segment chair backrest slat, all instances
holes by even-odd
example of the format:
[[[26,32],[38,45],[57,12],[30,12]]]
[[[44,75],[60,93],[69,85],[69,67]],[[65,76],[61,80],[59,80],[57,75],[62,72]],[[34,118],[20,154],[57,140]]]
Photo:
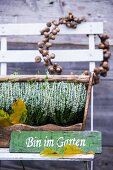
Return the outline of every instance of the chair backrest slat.
[[[40,31],[43,27],[44,29],[46,25],[45,23],[31,23],[33,24],[29,23],[30,24],[25,23],[27,24],[0,24],[0,35],[4,36],[15,35],[40,35]],[[70,29],[66,27],[63,25],[60,26],[61,30],[59,33],[60,34],[89,34],[101,34],[103,31],[103,23],[101,22],[86,22],[81,24],[75,29]]]
[[[73,50],[50,50],[50,53],[54,53],[56,54],[56,58],[54,59],[55,63],[56,61],[59,62],[65,61],[66,62],[83,62],[87,61],[85,62],[96,61],[101,61],[103,59],[102,56],[102,51],[100,50],[95,50],[89,51],[88,49],[86,50],[75,50],[77,51]],[[10,63],[11,62],[34,62],[35,57],[41,54],[37,51],[39,50],[9,50],[5,51],[0,51],[0,62]]]

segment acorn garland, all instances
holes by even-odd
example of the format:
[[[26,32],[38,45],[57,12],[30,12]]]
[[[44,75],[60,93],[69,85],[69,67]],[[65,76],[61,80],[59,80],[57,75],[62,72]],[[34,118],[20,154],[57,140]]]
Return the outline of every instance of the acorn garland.
[[[109,60],[111,55],[109,41],[108,43],[109,36],[106,34],[101,34],[103,35],[98,35],[99,39],[100,37],[101,42],[98,46],[99,49],[103,49],[103,60],[100,65],[100,66],[95,68],[94,71],[94,79],[95,83],[98,83],[99,79],[99,74],[104,77],[107,76],[107,71],[109,71],[109,67],[108,60]]]
[[[61,74],[62,70],[62,67],[56,63],[53,63],[52,60],[53,59],[55,58],[55,54],[53,53],[50,54],[49,49],[51,46],[52,48],[52,42],[51,44],[50,40],[55,40],[56,36],[60,30],[59,26],[63,24],[70,28],[76,29],[78,24],[82,24],[81,23],[86,21],[87,20],[83,17],[79,18],[75,17],[72,13],[69,13],[68,16],[59,18],[59,21],[54,20],[51,22],[47,22],[45,28],[41,30],[41,35],[45,36],[44,37],[38,44],[38,49],[42,56],[43,57],[44,65],[48,67],[48,72],[51,74],[56,74],[54,73]],[[99,39],[100,37],[101,42],[98,46],[99,49],[103,49],[104,58],[99,67],[96,67],[94,70],[94,84],[97,84],[99,81],[99,74],[105,77],[107,74],[107,72],[109,69],[108,61],[111,55],[110,50],[109,52],[110,47],[109,43],[107,39],[109,39],[109,36],[106,34],[101,34],[103,35],[98,35]],[[41,61],[41,57],[36,55],[35,62],[39,63]],[[87,75],[90,73],[86,70],[85,72],[84,70],[84,74]]]
[[[53,53],[50,54],[49,52],[49,48],[52,47],[52,42],[51,44],[50,40],[55,40],[56,36],[60,30],[59,25],[63,24],[70,28],[75,28],[73,29],[77,28],[77,25],[80,24],[80,23],[85,21],[85,18],[81,18],[73,17],[75,16],[71,13],[69,13],[68,16],[60,18],[58,22],[55,20],[54,20],[51,22],[46,23],[46,27],[45,28],[41,30],[41,35],[45,36],[44,37],[41,42],[38,43],[38,49],[40,53],[41,53],[43,57],[45,67],[46,66],[48,66],[48,69],[49,73],[54,74],[54,73],[61,74],[62,70],[62,67],[57,64],[58,63],[53,63],[52,60],[53,59],[55,58],[55,54]],[[35,59],[35,62],[39,62],[41,61],[41,57],[39,56],[38,55]]]

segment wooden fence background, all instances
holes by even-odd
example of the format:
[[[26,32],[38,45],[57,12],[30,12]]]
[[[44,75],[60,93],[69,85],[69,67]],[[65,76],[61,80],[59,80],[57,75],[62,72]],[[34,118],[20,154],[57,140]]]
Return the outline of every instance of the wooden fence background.
[[[104,32],[107,32],[110,36],[111,51],[113,55],[113,0],[53,0],[0,0],[0,23],[30,23],[45,22],[49,21],[53,19],[57,19],[61,16],[65,16],[69,11],[73,12],[75,16],[85,16],[88,21],[102,21],[104,24]],[[94,91],[94,130],[102,131],[103,137],[103,154],[95,159],[95,170],[101,169],[105,170],[108,168],[111,170],[113,169],[113,108],[113,57],[111,55],[110,64],[110,70],[106,78],[102,78],[99,84],[95,86]],[[72,49],[76,48],[78,49],[83,48],[87,48],[88,40],[86,36],[58,36],[56,41],[54,43],[53,49]],[[37,49],[37,42],[41,38],[40,36],[20,37],[14,37],[10,36],[8,40],[8,49]],[[8,66],[8,74],[16,72],[20,74],[35,74],[39,72],[44,74],[45,70],[43,64],[28,63],[30,64],[19,63],[15,64],[9,63]],[[87,63],[83,64],[76,64],[72,63],[64,64],[66,63],[61,63],[64,69],[64,74],[72,72],[76,73],[80,73],[88,67]],[[57,169],[58,167],[57,164],[53,165],[48,162],[44,168],[41,163],[36,163],[36,162],[31,165],[32,169],[37,165],[38,169],[49,169],[47,168]],[[12,162],[8,164],[3,162],[2,161],[3,169],[9,169],[12,165],[12,169],[18,169],[20,164],[12,163]],[[68,162],[66,166],[62,162],[61,169],[70,169],[70,165]],[[90,126],[90,115],[88,118],[87,130]],[[26,166],[30,167],[31,163],[25,162]],[[71,164],[72,170],[74,166],[74,164],[75,163]],[[60,169],[60,164],[59,168]]]

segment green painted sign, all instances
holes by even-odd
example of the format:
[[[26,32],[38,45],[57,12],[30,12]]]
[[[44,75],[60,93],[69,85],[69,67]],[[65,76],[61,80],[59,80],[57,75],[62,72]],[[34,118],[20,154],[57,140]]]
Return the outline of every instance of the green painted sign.
[[[15,152],[30,153],[30,152],[34,153],[38,153],[44,150],[44,148],[50,148],[55,150],[58,151],[62,150],[63,147],[68,144],[69,145],[74,145],[80,148],[84,152],[90,152],[101,153],[101,133],[97,131],[92,131],[94,132],[88,131],[79,131],[81,132],[75,131],[68,131],[70,132],[64,131],[23,131],[13,131],[11,134],[10,148],[10,152]]]

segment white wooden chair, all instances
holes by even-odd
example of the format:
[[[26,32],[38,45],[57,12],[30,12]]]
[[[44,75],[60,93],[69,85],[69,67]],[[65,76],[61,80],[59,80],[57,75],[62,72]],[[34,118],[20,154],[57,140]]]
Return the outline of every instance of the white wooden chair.
[[[7,45],[8,37],[14,35],[12,36],[31,35],[40,35],[40,30],[46,25],[41,23],[37,23],[35,24],[0,24],[1,47],[0,54],[0,75],[7,75],[7,63],[22,62],[34,62],[35,58],[38,54],[38,50],[7,50]],[[68,34],[68,35],[72,34],[76,35],[77,34],[84,34],[88,35],[89,41],[89,49],[83,50],[58,50],[54,51],[56,55],[55,61],[74,62],[89,62],[89,69],[92,73],[95,67],[95,62],[103,60],[103,54],[102,50],[96,49],[95,48],[94,34],[102,34],[103,32],[103,23],[99,22],[88,22],[78,25],[78,26],[76,30],[72,29],[69,29],[64,26],[61,27],[61,30],[59,34]],[[0,160],[40,160],[44,158],[41,158],[35,154],[9,153],[9,152],[8,148],[0,148]],[[94,156],[92,155],[82,155],[81,157],[77,157],[72,160],[87,161],[85,162],[90,161],[91,163],[91,170],[93,170],[93,160]],[[92,87],[91,98],[91,131],[93,131],[93,89]]]

